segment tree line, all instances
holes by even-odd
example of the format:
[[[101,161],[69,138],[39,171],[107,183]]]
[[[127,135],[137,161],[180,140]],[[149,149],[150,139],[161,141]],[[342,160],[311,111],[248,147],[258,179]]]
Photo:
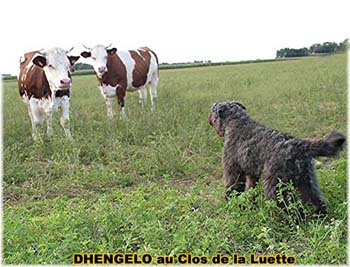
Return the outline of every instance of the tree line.
[[[323,44],[318,43],[311,45],[308,49],[307,47],[299,48],[285,48],[277,50],[276,57],[276,58],[295,57],[299,57],[312,55],[327,54],[333,54],[339,52],[343,52],[346,50],[348,43],[348,39],[346,39],[338,44],[335,42],[327,42],[321,43]]]

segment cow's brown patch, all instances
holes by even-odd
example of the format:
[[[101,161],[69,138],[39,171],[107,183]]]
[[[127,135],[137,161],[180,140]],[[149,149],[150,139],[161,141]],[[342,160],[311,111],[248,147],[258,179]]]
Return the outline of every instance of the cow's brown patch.
[[[147,47],[141,47],[141,49],[142,49],[149,52],[153,54],[156,60],[157,64],[158,66],[159,64],[158,58],[155,52],[149,48]]]
[[[39,99],[51,97],[51,92],[48,81],[42,68],[32,63],[33,58],[38,51],[27,52],[24,56],[25,60],[20,64],[20,72],[18,80],[18,84],[19,92],[20,96],[27,95],[30,100],[32,96]]]
[[[137,52],[134,50],[129,50],[131,56],[135,62],[135,64],[133,72],[133,79],[132,86],[136,88],[138,88],[145,85],[147,80],[147,75],[149,70],[150,64],[151,55],[150,52],[145,49],[138,49]]]
[[[127,84],[126,68],[122,61],[117,54],[108,54],[107,60],[107,64],[108,72],[105,73],[102,77],[102,78],[97,77],[101,85],[103,84],[107,85],[116,86],[116,92],[118,100],[118,102],[122,108],[124,105],[124,101]]]
[[[108,55],[107,60],[107,64],[108,72],[106,72],[100,79],[97,75],[99,82],[107,85],[116,86],[119,84],[121,86],[125,86],[125,90],[126,89],[127,83],[126,68],[122,61],[117,54],[113,54],[115,55]]]

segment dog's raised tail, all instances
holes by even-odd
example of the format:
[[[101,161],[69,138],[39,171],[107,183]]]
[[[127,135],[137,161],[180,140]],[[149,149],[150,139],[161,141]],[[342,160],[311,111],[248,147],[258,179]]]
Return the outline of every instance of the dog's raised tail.
[[[335,155],[340,151],[343,149],[345,142],[346,139],[344,135],[339,132],[335,131],[332,131],[328,137],[324,139],[313,140],[309,140],[308,152],[312,157],[321,156],[331,156]]]

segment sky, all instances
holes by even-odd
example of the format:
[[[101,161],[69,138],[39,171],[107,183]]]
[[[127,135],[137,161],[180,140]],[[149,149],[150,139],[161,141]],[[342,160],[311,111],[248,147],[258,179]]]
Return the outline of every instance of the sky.
[[[327,41],[341,42],[350,36],[350,0],[344,0],[291,0],[226,0],[205,1],[195,0],[146,0],[82,1],[76,0],[44,1],[38,0],[26,1],[13,0],[0,2],[0,21],[2,37],[0,53],[0,73],[18,74],[20,56],[29,51],[45,48],[60,47],[68,50],[74,45],[74,50],[69,54],[77,55],[84,50],[82,44],[91,47],[97,44],[111,44],[119,50],[148,46],[156,52],[161,63],[187,62],[196,60],[231,61],[274,58],[278,49],[286,47],[300,48]]]

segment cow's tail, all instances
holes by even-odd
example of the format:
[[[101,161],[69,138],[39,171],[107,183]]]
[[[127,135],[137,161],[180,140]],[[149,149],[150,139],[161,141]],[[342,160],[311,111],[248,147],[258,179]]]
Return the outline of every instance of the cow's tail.
[[[157,73],[159,77],[159,63],[157,54],[152,50],[150,48],[150,51],[154,56],[156,60],[157,66]]]
[[[158,66],[159,66],[159,63],[157,54],[152,50],[149,51],[154,55]]]
[[[306,143],[306,153],[313,157],[320,156],[331,156],[335,155],[340,151],[343,149],[344,145],[346,139],[344,135],[339,132],[333,130],[327,138],[323,139],[311,140],[304,140]]]

